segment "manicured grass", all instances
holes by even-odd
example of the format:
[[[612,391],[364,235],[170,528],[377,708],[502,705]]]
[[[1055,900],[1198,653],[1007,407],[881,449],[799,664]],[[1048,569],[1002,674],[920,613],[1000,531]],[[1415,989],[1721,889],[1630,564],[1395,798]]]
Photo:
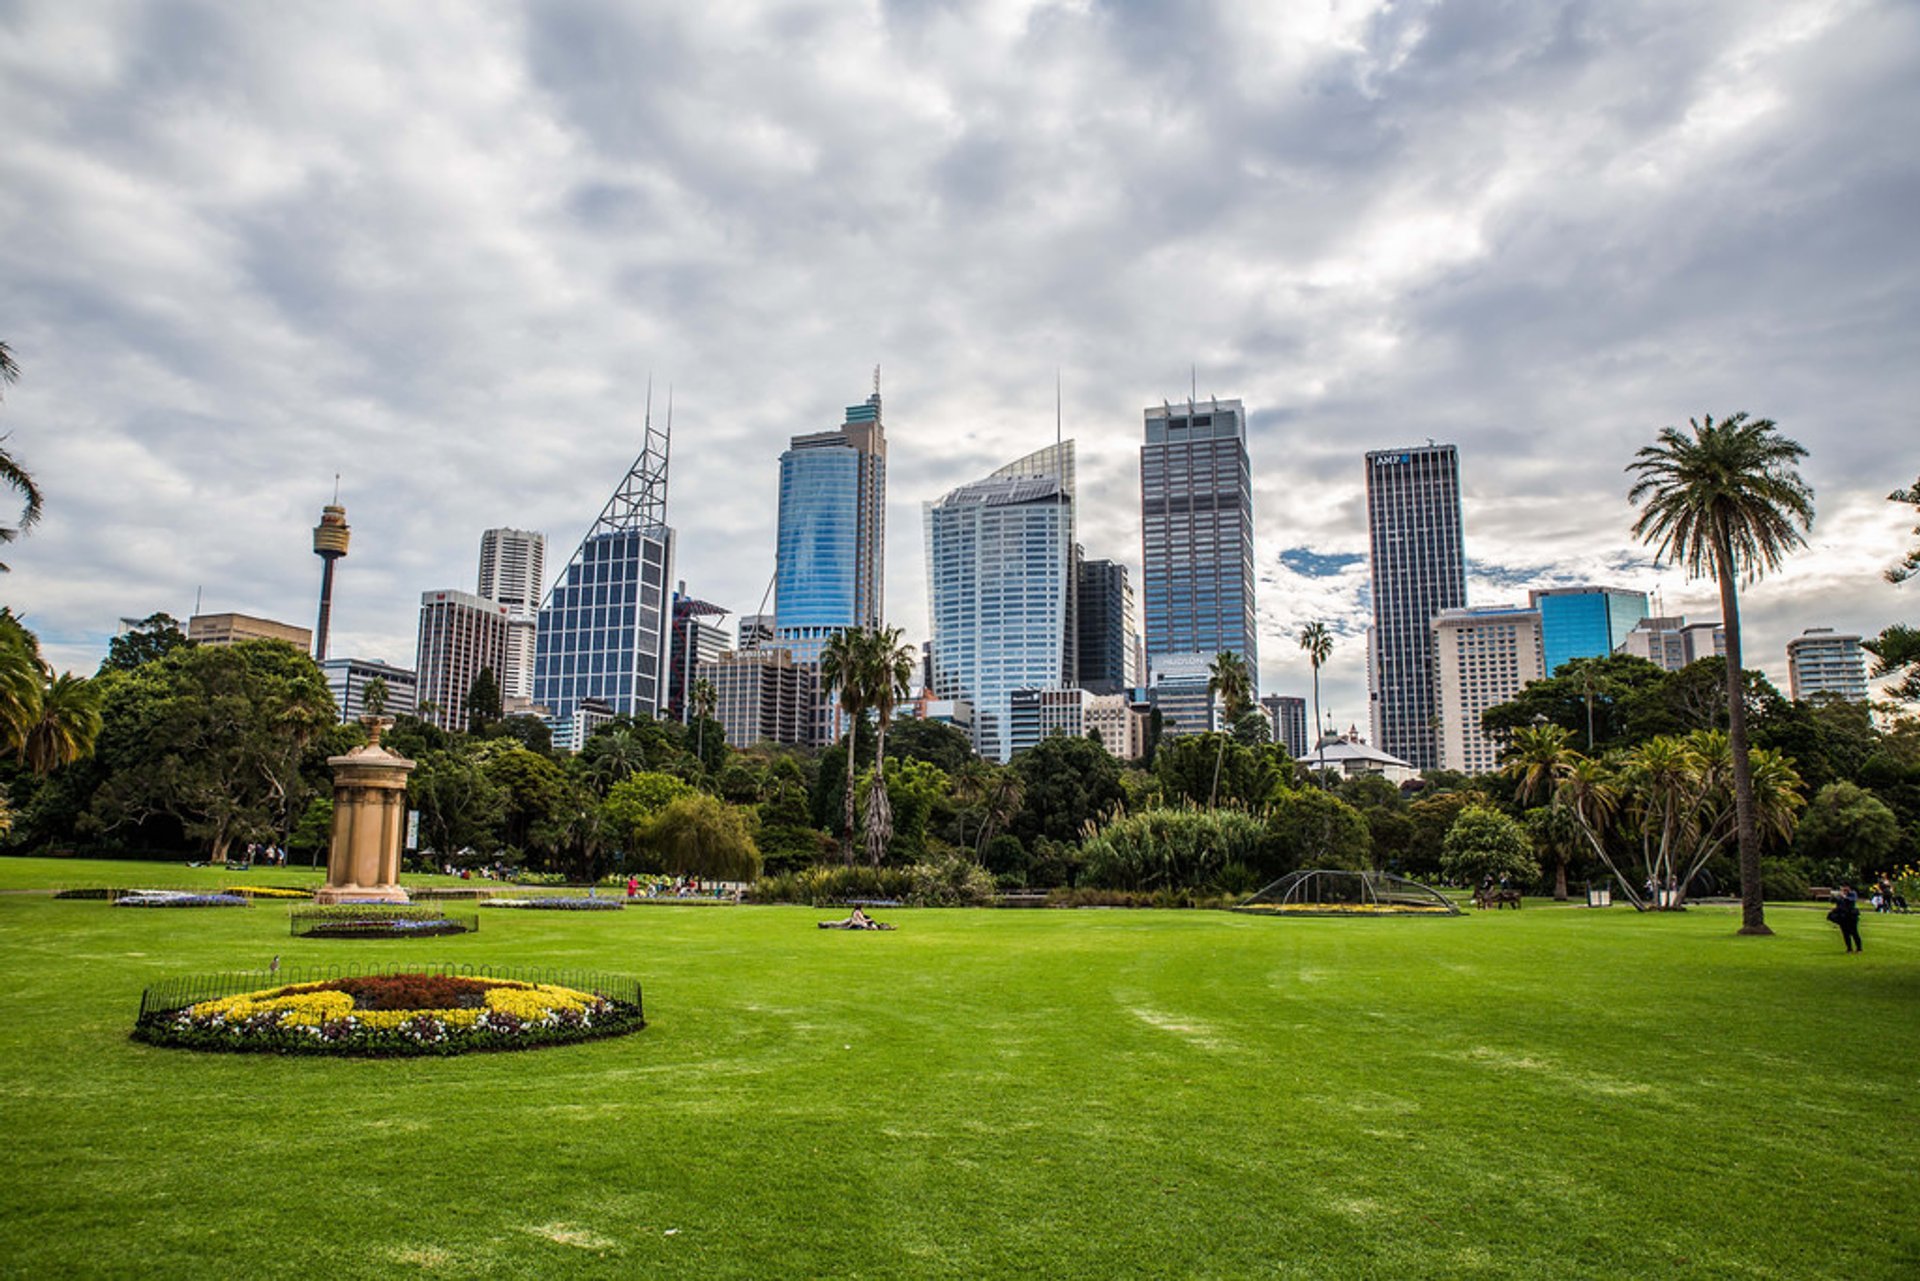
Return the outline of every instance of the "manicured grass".
[[[890,935],[818,931],[825,913],[795,908],[654,909],[602,914],[495,912],[474,937],[391,943],[289,940],[285,909],[140,911],[0,894],[0,1105],[6,1120],[0,1258],[17,1275],[693,1274],[716,1275],[1879,1276],[1914,1275],[1920,918],[1866,917],[1867,954],[1849,958],[1817,910],[1775,909],[1776,939],[1741,939],[1721,909],[1660,918],[1544,906],[1440,920],[1275,920],[1202,912],[895,911]],[[447,1060],[313,1061],[161,1051],[126,1039],[143,984],[161,976],[259,966],[278,952],[285,962],[464,960],[608,968],[641,976],[652,1026],[632,1037],[584,1046]],[[0,884],[17,886],[36,869],[0,859]],[[115,881],[60,863],[59,881]]]

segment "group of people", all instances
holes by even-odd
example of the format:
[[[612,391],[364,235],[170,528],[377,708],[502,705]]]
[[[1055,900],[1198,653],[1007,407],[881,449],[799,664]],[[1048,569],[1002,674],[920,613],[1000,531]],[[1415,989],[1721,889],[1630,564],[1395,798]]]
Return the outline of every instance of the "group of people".
[[[1847,953],[1858,953],[1863,949],[1859,928],[1861,914],[1859,896],[1851,884],[1843,884],[1832,893],[1833,902],[1826,919],[1840,927]],[[1908,902],[1889,875],[1881,873],[1870,887],[1872,909],[1877,913],[1909,912]]]
[[[1899,891],[1891,876],[1883,872],[1878,877],[1872,887],[1871,902],[1875,913],[1907,913],[1909,909],[1907,900]]]

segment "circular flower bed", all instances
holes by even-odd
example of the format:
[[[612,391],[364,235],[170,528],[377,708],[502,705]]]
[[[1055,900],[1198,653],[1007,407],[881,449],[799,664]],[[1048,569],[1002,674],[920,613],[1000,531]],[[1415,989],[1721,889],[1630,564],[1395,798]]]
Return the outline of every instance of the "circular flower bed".
[[[295,908],[290,913],[290,933],[296,937],[327,938],[348,938],[435,937],[478,931],[478,917],[473,912],[455,913],[432,907],[391,904],[342,904],[307,908]]]
[[[529,898],[492,898],[481,901],[483,906],[492,907],[537,910],[585,911],[601,911],[622,910],[625,905],[623,900],[616,898],[546,896]]]
[[[644,1026],[638,984],[624,983],[621,993],[507,979],[422,972],[356,976],[272,987],[196,1002],[172,1009],[144,1006],[133,1037],[151,1044],[219,1051],[366,1056],[450,1055],[474,1051],[521,1049],[626,1034]]]
[[[280,887],[270,887],[243,885],[233,885],[224,888],[223,893],[254,898],[297,900],[311,900],[313,896],[310,891]]]
[[[227,893],[199,894],[182,891],[160,890],[136,890],[127,892],[114,899],[112,903],[113,907],[174,908],[203,907],[248,907],[252,904],[246,897]]]

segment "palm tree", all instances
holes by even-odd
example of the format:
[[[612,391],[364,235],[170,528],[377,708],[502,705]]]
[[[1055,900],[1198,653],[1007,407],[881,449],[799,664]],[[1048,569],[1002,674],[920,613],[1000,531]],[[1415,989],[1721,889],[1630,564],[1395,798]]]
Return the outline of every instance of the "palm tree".
[[[1551,798],[1579,755],[1567,744],[1571,734],[1563,727],[1551,723],[1517,729],[1512,734],[1506,753],[1505,772],[1515,779],[1515,799],[1525,806],[1541,796]]]
[[[977,838],[976,861],[983,861],[985,846],[1018,815],[1024,802],[1024,784],[1020,775],[1013,769],[1006,767],[989,767],[991,772],[984,791],[982,825]]]
[[[1211,699],[1217,697],[1222,707],[1225,724],[1230,725],[1241,715],[1250,701],[1252,681],[1244,659],[1233,651],[1220,651],[1209,665],[1208,695]],[[1209,799],[1209,809],[1214,807],[1225,749],[1229,736],[1221,733]]]
[[[844,859],[850,865],[853,860],[853,844],[856,822],[856,779],[855,760],[858,725],[865,712],[866,682],[863,677],[865,631],[854,628],[841,628],[830,635],[821,652],[819,675],[823,694],[830,697],[837,693],[839,706],[846,718],[847,777],[844,798],[844,829],[842,845]]]
[[[866,844],[870,863],[877,867],[883,860],[892,832],[891,808],[884,775],[886,734],[897,701],[910,695],[914,666],[914,647],[902,644],[902,629],[888,627],[865,634],[862,675],[866,686],[864,703],[875,712],[877,723],[876,757],[868,801]]]
[[[65,672],[51,681],[40,694],[38,714],[24,735],[20,750],[21,760],[35,773],[44,776],[63,766],[90,755],[101,728],[103,695],[97,684]]]
[[[38,718],[42,693],[47,677],[47,670],[40,657],[37,638],[14,617],[10,609],[0,606],[0,751],[19,753],[23,748],[27,733]]]
[[[1753,579],[1778,565],[1791,549],[1802,544],[1814,518],[1812,492],[1794,467],[1807,451],[1796,442],[1778,435],[1774,422],[1737,413],[1723,420],[1690,420],[1691,437],[1674,427],[1663,428],[1655,444],[1641,448],[1627,470],[1637,477],[1627,496],[1636,506],[1646,503],[1632,531],[1671,564],[1684,565],[1689,577],[1714,576],[1718,581],[1727,645],[1725,666],[1743,917],[1742,934],[1771,934],[1764,920],[1752,768],[1748,741],[1737,578]]]
[[[17,527],[0,526],[0,544],[10,542],[38,521],[42,513],[44,498],[31,476],[13,457],[4,445],[5,437],[0,437],[0,483],[19,492],[24,500],[24,508]],[[19,377],[19,367],[6,343],[0,341],[0,386],[15,384]],[[0,563],[0,572],[7,572],[8,566]]]
[[[1309,655],[1313,676],[1314,722],[1313,740],[1316,753],[1316,778],[1324,784],[1324,753],[1321,744],[1322,733],[1320,720],[1319,677],[1320,669],[1330,656],[1333,644],[1332,636],[1323,622],[1317,620],[1303,626],[1298,639],[1300,647]]]
[[[704,747],[704,735],[705,723],[713,717],[717,699],[715,688],[710,681],[696,678],[691,691],[691,701],[695,716],[699,723],[697,735],[696,753],[703,769],[708,767]]]
[[[376,718],[380,717],[384,711],[386,703],[390,695],[389,688],[383,677],[375,676],[368,681],[362,690],[362,702],[366,714]]]

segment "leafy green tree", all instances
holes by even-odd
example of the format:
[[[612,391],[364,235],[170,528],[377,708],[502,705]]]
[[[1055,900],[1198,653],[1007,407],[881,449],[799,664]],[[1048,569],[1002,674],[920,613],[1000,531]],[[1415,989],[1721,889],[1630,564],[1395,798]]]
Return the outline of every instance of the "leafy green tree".
[[[289,832],[286,845],[290,858],[296,861],[303,860],[316,868],[330,850],[334,806],[331,796],[315,795],[309,799],[298,820]]]
[[[1423,794],[1408,805],[1406,813],[1411,831],[1403,865],[1408,874],[1419,878],[1441,874],[1445,839],[1460,813],[1477,801],[1484,802],[1485,798],[1476,792],[1462,790]]]
[[[1794,841],[1795,852],[1805,858],[1820,860],[1843,859],[1863,870],[1884,868],[1900,843],[1899,824],[1892,810],[1871,792],[1851,782],[1835,782],[1819,789],[1799,822]]]
[[[1556,801],[1527,811],[1524,817],[1526,829],[1538,855],[1554,872],[1553,898],[1557,901],[1568,900],[1567,871],[1571,860],[1584,846],[1580,825],[1571,808]]]
[[[930,821],[951,791],[952,784],[945,772],[923,761],[897,758],[889,770],[888,794],[893,808],[894,833],[890,858],[896,862],[917,862],[928,856],[927,839]]]
[[[604,806],[607,817],[615,833],[632,847],[644,843],[653,820],[673,801],[693,794],[695,789],[675,776],[658,772],[639,772],[630,775],[609,789]]]
[[[1744,667],[1737,581],[1778,567],[1788,552],[1801,545],[1814,517],[1812,492],[1795,468],[1807,451],[1795,441],[1779,436],[1771,419],[1751,420],[1742,412],[1716,423],[1711,417],[1691,422],[1691,438],[1673,427],[1663,428],[1655,444],[1642,448],[1628,469],[1636,478],[1627,497],[1643,509],[1633,533],[1655,547],[1657,557],[1685,567],[1689,577],[1713,576],[1718,581],[1726,639],[1726,683],[1744,934],[1771,934],[1765,922],[1760,867],[1761,844],[1756,824],[1754,785],[1741,677]]]
[[[1162,744],[1156,756],[1154,772],[1168,801],[1185,800],[1209,806],[1228,805],[1252,810],[1266,804],[1275,792],[1283,788],[1292,768],[1283,748],[1273,744],[1249,748],[1233,741],[1229,735],[1211,733],[1178,737]]]
[[[125,632],[111,638],[107,655],[98,671],[130,671],[177,649],[191,644],[177,620],[167,613],[157,612],[145,618]]]
[[[478,755],[489,781],[501,789],[504,797],[500,834],[505,845],[524,850],[534,847],[533,833],[537,826],[550,823],[560,813],[567,796],[566,777],[561,768],[549,759],[515,744],[500,742],[489,746]]]
[[[665,869],[675,874],[706,880],[751,882],[760,876],[761,857],[741,810],[700,792],[674,798],[650,822],[649,841],[658,851]]]
[[[490,724],[499,720],[502,714],[502,698],[498,680],[490,667],[483,666],[475,677],[466,694],[466,706],[469,732],[479,734]]]
[[[109,772],[92,805],[95,819],[106,831],[164,813],[178,820],[188,835],[204,841],[214,861],[222,863],[235,840],[281,840],[307,801],[300,769],[306,743],[336,722],[335,705],[319,668],[307,655],[279,641],[253,640],[229,646],[179,648],[132,671],[113,676],[106,697],[98,749]]]
[[[1023,803],[1011,821],[1011,829],[1030,850],[1039,838],[1068,842],[1078,840],[1089,821],[1102,819],[1125,801],[1119,762],[1100,745],[1084,738],[1055,734],[1016,756],[1007,768],[1019,779]]]
[[[1371,833],[1365,818],[1356,810],[1329,792],[1317,789],[1293,789],[1277,794],[1268,815],[1267,826],[1279,858],[1269,865],[1282,871],[1294,868],[1364,870],[1370,866]]]
[[[950,775],[957,774],[967,762],[977,758],[968,735],[953,725],[939,721],[901,718],[894,721],[889,730],[889,750],[894,757],[920,760],[935,766]]]
[[[602,793],[637,771],[649,768],[646,745],[641,734],[630,727],[604,728],[590,736],[578,755],[586,765],[589,777]]]
[[[1443,844],[1442,871],[1451,880],[1466,884],[1479,884],[1487,877],[1510,880],[1524,888],[1539,880],[1540,872],[1526,829],[1510,816],[1489,807],[1473,805],[1463,809],[1451,827]]]
[[[1265,712],[1257,709],[1250,709],[1243,712],[1232,724],[1230,732],[1235,742],[1246,747],[1257,747],[1265,745],[1273,741],[1271,720]]]
[[[485,857],[499,847],[499,832],[509,800],[507,790],[493,781],[480,761],[460,751],[445,750],[425,754],[409,777],[408,790],[409,804],[419,813],[421,846],[450,861],[458,861],[469,851]]]
[[[1916,544],[1899,563],[1885,571],[1886,581],[1897,585],[1920,573],[1920,544]],[[1912,487],[1893,491],[1888,497],[1888,501],[1912,506],[1920,514],[1920,478]],[[1914,535],[1920,536],[1920,523],[1913,528]]]
[[[1876,656],[1876,662],[1872,673],[1875,678],[1898,677],[1888,691],[1893,697],[1909,702],[1920,701],[1920,630],[1904,624],[1896,624],[1886,628],[1876,637],[1863,643],[1863,647]]]

